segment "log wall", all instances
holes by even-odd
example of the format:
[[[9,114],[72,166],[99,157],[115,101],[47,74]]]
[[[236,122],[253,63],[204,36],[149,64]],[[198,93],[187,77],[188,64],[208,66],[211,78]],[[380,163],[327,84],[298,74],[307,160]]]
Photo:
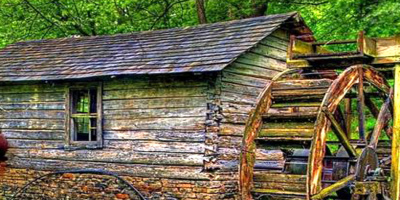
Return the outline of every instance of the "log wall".
[[[228,188],[216,187],[221,182],[231,180],[230,176],[220,176],[216,179],[211,175],[203,170],[204,161],[208,159],[206,154],[211,154],[215,151],[211,143],[206,144],[206,135],[214,135],[216,124],[213,120],[216,114],[213,109],[216,99],[216,79],[214,75],[203,74],[202,75],[150,76],[111,80],[103,82],[103,132],[104,144],[102,149],[90,149],[70,150],[64,149],[65,125],[65,95],[69,83],[52,83],[8,85],[0,86],[0,128],[8,140],[10,148],[7,155],[8,159],[0,179],[0,196],[13,194],[19,188],[42,172],[59,170],[82,169],[101,169],[119,173],[124,176],[132,177],[134,185],[138,187],[147,197],[153,197],[157,199],[162,196],[200,199],[231,195]]]
[[[221,123],[219,137],[219,162],[221,167],[228,171],[237,171],[243,132],[249,111],[255,106],[256,99],[263,89],[272,78],[280,72],[286,69],[286,55],[288,43],[288,35],[286,31],[279,29],[263,40],[255,47],[250,51],[244,54],[240,57],[230,66],[224,69],[222,73],[222,84],[221,103],[223,119]]]

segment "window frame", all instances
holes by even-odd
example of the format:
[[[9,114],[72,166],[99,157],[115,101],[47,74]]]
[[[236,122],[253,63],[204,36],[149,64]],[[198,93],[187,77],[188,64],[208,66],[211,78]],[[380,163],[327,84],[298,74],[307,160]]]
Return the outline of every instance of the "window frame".
[[[70,85],[66,90],[65,111],[65,149],[71,149],[69,150],[80,149],[97,149],[103,147],[103,130],[102,126],[103,124],[102,119],[103,115],[102,102],[102,91],[103,87],[101,82],[94,82],[86,83]],[[96,89],[96,111],[95,115],[91,115],[90,110],[90,105],[89,108],[89,112],[83,114],[73,113],[73,105],[74,105],[72,96],[74,91],[81,90],[86,90],[90,91],[92,89]],[[74,140],[75,133],[74,126],[74,119],[79,116],[88,116],[90,120],[91,116],[96,118],[96,140],[92,141],[80,141]]]

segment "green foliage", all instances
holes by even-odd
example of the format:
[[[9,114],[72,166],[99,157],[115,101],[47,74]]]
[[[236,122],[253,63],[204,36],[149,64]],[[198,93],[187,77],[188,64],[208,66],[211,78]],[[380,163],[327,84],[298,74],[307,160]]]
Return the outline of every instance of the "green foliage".
[[[65,37],[77,35],[85,36],[111,34],[177,27],[193,26],[198,23],[196,12],[196,0],[1,0],[0,5],[0,47],[18,41]],[[355,38],[359,30],[366,30],[369,36],[388,36],[398,33],[400,29],[400,4],[393,0],[257,0],[205,0],[206,17],[210,23],[250,17],[257,15],[260,11],[265,14],[270,14],[299,11],[307,23],[313,30],[317,39],[323,40]]]

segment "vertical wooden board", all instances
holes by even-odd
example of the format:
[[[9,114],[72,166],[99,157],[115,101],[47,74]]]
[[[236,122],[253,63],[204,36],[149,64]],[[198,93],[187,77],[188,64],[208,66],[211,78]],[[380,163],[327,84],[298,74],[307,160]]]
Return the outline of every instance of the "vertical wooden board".
[[[391,198],[394,199],[400,199],[400,64],[395,65],[395,75],[394,98],[394,114],[393,127],[392,148],[391,175],[392,179],[391,186]]]

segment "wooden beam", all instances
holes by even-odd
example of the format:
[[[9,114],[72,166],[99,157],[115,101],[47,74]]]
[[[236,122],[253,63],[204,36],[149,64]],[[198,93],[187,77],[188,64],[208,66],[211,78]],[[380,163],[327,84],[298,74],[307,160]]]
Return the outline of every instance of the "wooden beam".
[[[352,99],[350,98],[346,98],[345,101],[345,116],[346,126],[346,130],[347,138],[351,139],[351,130],[352,114],[352,109],[351,105],[352,103]]]
[[[251,193],[253,177],[253,172],[255,160],[255,152],[256,148],[255,139],[261,127],[262,123],[262,115],[268,110],[271,105],[271,92],[272,84],[270,81],[265,87],[258,98],[256,106],[251,112],[247,121],[242,142],[242,151],[240,156],[239,177],[239,186],[240,192],[242,199],[251,199]]]
[[[364,109],[365,101],[363,85],[363,68],[361,67],[357,70],[359,70],[358,92],[358,99],[357,97],[358,103],[357,108],[358,112],[359,126],[359,136],[362,141],[365,141],[365,116]]]
[[[327,187],[323,189],[317,194],[311,197],[313,198],[310,199],[314,199],[318,200],[323,199],[328,196],[334,192],[335,192],[345,187],[351,182],[355,180],[355,175],[350,175],[346,177]]]
[[[392,144],[392,157],[391,176],[392,180],[391,185],[391,198],[394,199],[400,199],[400,159],[399,160],[400,154],[400,64],[396,64],[394,69],[395,71],[394,95],[394,105],[393,103],[394,109],[393,131]]]
[[[332,123],[334,132],[337,136],[339,140],[342,144],[343,146],[349,154],[350,157],[356,157],[357,154],[355,149],[354,149],[346,135],[345,131],[343,130],[341,125],[327,109],[324,109],[323,111],[331,122]]]
[[[378,118],[378,116],[380,111],[376,105],[374,103],[371,98],[371,96],[369,96],[365,95],[365,100],[365,104],[371,112],[374,117],[377,118]],[[363,93],[365,94],[365,92]]]
[[[391,110],[390,110],[392,98],[393,98],[393,91],[392,89],[388,97],[382,106],[378,115],[374,129],[372,133],[369,145],[373,148],[375,149],[377,146],[382,130],[387,127],[389,122],[392,117]]]

